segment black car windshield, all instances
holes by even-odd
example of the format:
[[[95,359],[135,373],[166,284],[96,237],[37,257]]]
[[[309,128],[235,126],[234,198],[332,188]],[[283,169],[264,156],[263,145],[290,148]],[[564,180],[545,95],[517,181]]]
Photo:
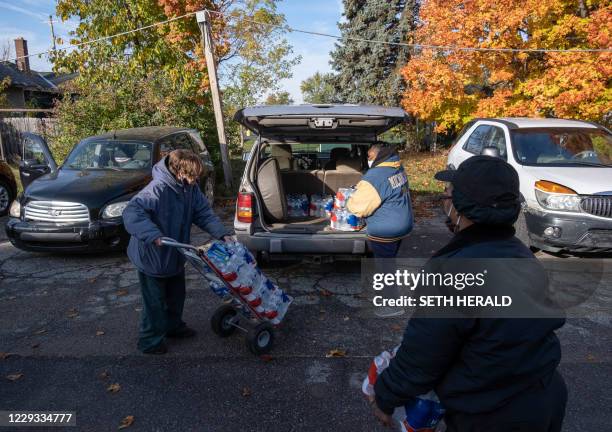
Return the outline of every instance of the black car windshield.
[[[105,140],[97,140],[95,141],[84,141],[80,143],[72,150],[63,166],[64,168],[73,169],[99,169],[122,170],[137,170],[151,167],[152,151],[152,144],[148,142]]]
[[[589,128],[540,128],[536,129],[521,129],[512,131],[512,139],[514,151],[518,162],[525,165],[546,166],[612,166],[612,135],[604,130]]]

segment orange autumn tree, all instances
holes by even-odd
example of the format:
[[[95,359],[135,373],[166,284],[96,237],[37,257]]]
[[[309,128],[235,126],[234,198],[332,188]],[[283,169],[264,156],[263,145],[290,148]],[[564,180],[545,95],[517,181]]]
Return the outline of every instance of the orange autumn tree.
[[[612,106],[612,54],[608,52],[567,53],[517,52],[489,52],[426,48],[422,46],[401,70],[408,86],[403,98],[404,108],[422,120],[436,121],[438,131],[457,129],[474,117],[509,116],[549,116],[585,119],[608,123]],[[502,2],[495,0],[424,0],[421,7],[421,24],[415,35],[418,44],[451,47],[576,49],[609,49],[612,45],[612,5],[609,0],[547,0],[510,0]]]

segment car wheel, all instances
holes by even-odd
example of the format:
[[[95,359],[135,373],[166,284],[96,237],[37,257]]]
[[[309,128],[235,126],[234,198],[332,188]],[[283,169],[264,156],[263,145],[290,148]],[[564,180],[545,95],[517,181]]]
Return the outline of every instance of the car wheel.
[[[214,203],[214,196],[215,182],[213,177],[209,176],[208,178],[207,176],[204,186],[204,193],[207,199],[211,205]]]
[[[0,180],[0,216],[3,216],[7,214],[10,206],[15,197],[13,195],[8,185],[4,182]]]

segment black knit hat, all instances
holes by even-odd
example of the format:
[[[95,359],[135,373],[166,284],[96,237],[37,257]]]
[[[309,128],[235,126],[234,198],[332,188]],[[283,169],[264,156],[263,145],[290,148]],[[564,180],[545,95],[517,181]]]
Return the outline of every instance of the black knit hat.
[[[437,180],[449,182],[453,185],[453,204],[457,211],[463,214],[475,223],[492,224],[513,224],[517,219],[520,209],[520,201],[519,178],[515,169],[501,158],[481,155],[471,157],[462,163],[458,169],[441,171],[434,176]]]

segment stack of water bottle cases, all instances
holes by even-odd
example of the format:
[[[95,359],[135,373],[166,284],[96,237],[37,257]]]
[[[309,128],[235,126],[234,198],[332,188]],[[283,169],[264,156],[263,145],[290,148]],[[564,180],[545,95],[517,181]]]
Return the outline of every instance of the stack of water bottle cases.
[[[444,430],[441,421],[445,412],[435,392],[431,391],[429,393],[421,395],[411,399],[402,407],[396,408],[393,414],[393,419],[399,424],[399,429],[403,432],[434,432]],[[374,387],[378,376],[388,367],[391,360],[397,352],[399,345],[390,351],[384,351],[375,357],[370,366],[368,373],[362,384],[362,392],[367,396],[371,397],[375,396]]]
[[[322,194],[314,194],[309,196],[305,194],[287,194],[288,212],[289,218],[318,217],[326,217],[330,219],[330,227],[335,230],[344,231],[360,231],[365,225],[365,221],[348,211],[346,207],[348,200],[355,190],[354,188],[340,188],[335,196]]]
[[[280,323],[284,317],[293,298],[285,293],[261,272],[252,254],[240,243],[228,243],[216,241],[205,251],[206,255],[222,276],[225,281],[233,288],[231,293],[225,284],[220,281],[210,281],[210,288],[214,293],[223,298],[229,295],[241,297],[257,313],[258,317],[266,320],[275,325]]]

